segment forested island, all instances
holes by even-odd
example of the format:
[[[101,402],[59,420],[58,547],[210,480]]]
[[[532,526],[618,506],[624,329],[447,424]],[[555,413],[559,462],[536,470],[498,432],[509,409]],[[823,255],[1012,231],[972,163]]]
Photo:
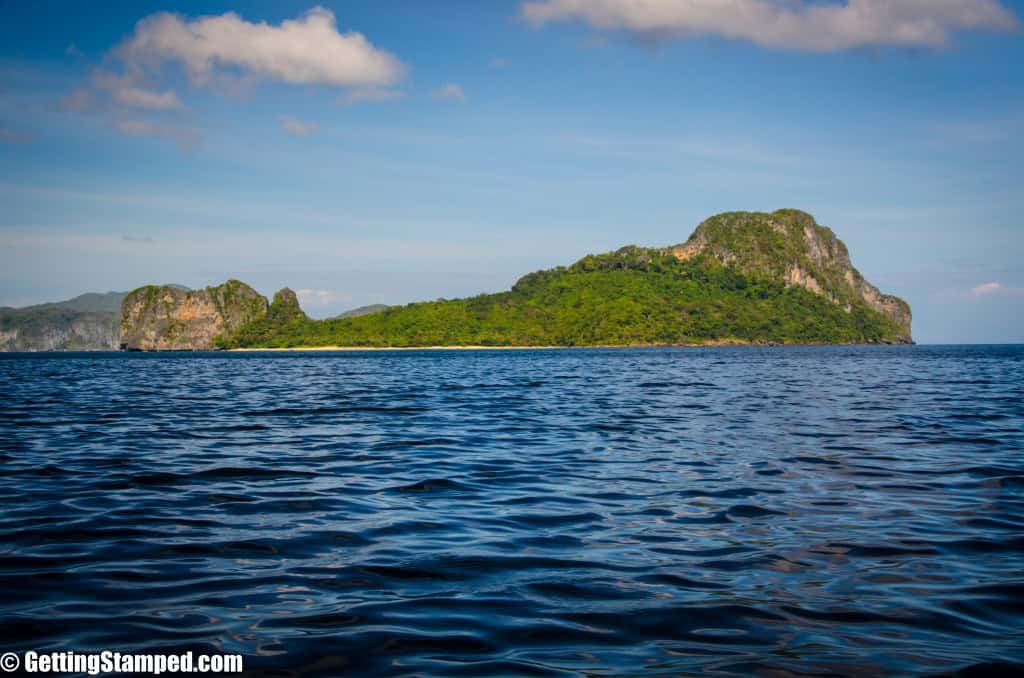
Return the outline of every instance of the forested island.
[[[701,223],[685,243],[659,248],[628,246],[611,253],[586,256],[572,265],[526,274],[508,291],[465,298],[377,308],[360,315],[314,321],[302,311],[292,290],[280,290],[271,302],[237,279],[199,291],[167,286],[146,286],[128,293],[121,307],[121,347],[130,350],[203,350],[221,348],[495,346],[605,346],[713,344],[912,343],[910,307],[903,300],[880,292],[853,267],[846,246],[828,229],[800,210],[781,210],[771,213],[735,212],[717,215]]]

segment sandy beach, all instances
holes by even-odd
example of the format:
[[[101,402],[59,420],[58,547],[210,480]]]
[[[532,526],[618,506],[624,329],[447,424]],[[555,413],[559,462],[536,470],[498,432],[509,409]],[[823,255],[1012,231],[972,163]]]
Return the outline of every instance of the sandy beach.
[[[495,346],[473,345],[460,345],[458,346],[425,346],[403,347],[376,347],[342,346],[297,347],[275,348],[242,348],[228,349],[233,352],[279,352],[302,351],[411,351],[436,350],[543,350],[568,348],[563,346]]]

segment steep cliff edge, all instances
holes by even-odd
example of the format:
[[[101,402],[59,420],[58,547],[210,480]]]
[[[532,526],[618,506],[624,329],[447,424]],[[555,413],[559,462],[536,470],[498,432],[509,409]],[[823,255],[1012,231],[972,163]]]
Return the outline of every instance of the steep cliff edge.
[[[911,324],[912,316],[909,305],[900,298],[882,293],[864,278],[852,264],[847,247],[829,228],[819,225],[811,215],[795,209],[783,209],[771,213],[733,212],[716,215],[701,223],[686,242],[663,250],[681,260],[708,258],[752,276],[783,281],[789,286],[803,288],[825,298],[849,312],[860,303],[892,320],[901,331],[894,340],[912,344]]]
[[[119,307],[126,293],[120,292],[88,293],[65,301],[40,304],[21,308],[0,308],[0,351],[51,351],[116,350],[119,342]]]
[[[88,312],[57,308],[49,308],[44,310],[0,309],[0,351],[70,351],[93,350],[117,350],[119,341],[118,314],[113,312]]]
[[[233,336],[241,327],[265,317],[269,311],[267,299],[239,280],[229,280],[224,284],[199,290],[183,290],[173,286],[145,286],[130,292],[121,305],[121,346],[130,350],[210,350],[218,347],[220,342]]]

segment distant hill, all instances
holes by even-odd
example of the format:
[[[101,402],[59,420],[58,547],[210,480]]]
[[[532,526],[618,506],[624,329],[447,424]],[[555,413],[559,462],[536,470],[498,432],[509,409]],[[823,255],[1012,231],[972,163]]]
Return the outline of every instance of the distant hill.
[[[0,351],[116,350],[119,346],[121,305],[127,293],[114,291],[103,293],[86,293],[65,301],[43,303],[21,308],[0,307]]]
[[[853,267],[846,247],[833,232],[800,210],[781,210],[771,213],[732,212],[718,215],[703,222],[683,244],[659,248],[628,246],[611,253],[587,256],[572,265],[524,275],[510,291],[464,299],[416,303],[364,315],[316,321],[294,314],[281,324],[266,316],[217,340],[224,347],[493,345],[498,346],[581,346],[745,343],[912,343],[910,307],[903,300],[880,292]]]
[[[340,319],[358,317],[382,312],[392,307],[391,306],[382,304],[373,304],[355,308],[344,312],[334,317]]]
[[[105,293],[86,293],[65,301],[44,303],[18,309],[22,311],[29,311],[56,308],[82,312],[110,312],[119,313],[121,304],[126,293],[122,292],[109,292]]]

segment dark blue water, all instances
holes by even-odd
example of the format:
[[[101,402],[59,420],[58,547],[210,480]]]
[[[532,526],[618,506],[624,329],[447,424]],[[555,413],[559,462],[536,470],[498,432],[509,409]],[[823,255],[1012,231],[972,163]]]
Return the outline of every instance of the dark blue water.
[[[938,674],[988,662],[1024,662],[1024,347],[837,347],[455,352],[6,356],[0,365],[0,649],[239,652],[249,668],[309,675],[419,675],[828,674]]]

